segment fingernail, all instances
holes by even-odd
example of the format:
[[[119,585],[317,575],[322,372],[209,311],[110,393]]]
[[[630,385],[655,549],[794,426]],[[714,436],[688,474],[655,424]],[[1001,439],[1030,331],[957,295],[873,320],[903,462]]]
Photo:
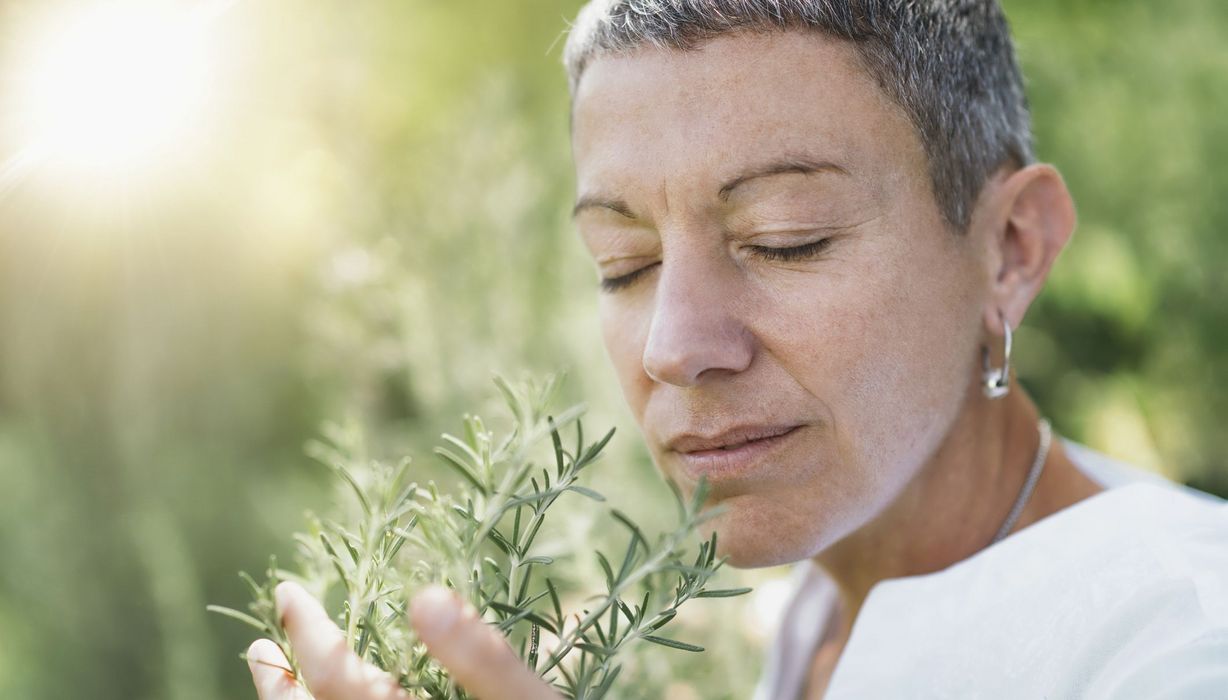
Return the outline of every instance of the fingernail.
[[[256,640],[249,645],[245,655],[250,666],[268,660],[265,653],[265,645],[262,640]]]
[[[445,634],[455,626],[460,614],[460,606],[455,596],[448,588],[438,585],[430,585],[413,598],[411,609],[412,622],[420,634],[435,637]]]

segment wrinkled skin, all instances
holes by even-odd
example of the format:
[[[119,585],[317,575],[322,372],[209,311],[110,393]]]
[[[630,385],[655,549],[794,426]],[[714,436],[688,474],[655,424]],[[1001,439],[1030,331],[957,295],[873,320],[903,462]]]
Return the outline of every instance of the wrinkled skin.
[[[791,33],[715,40],[696,53],[645,52],[630,58],[598,61],[586,72],[576,99],[574,142],[580,195],[622,200],[635,219],[601,206],[578,211],[576,224],[606,278],[661,262],[629,287],[601,297],[604,340],[630,406],[660,469],[692,488],[693,483],[664,444],[670,435],[683,432],[709,434],[739,422],[804,425],[771,465],[746,477],[716,484],[714,498],[730,508],[717,531],[734,566],[765,566],[808,558],[859,527],[896,497],[946,435],[975,375],[990,278],[978,240],[949,231],[930,188],[923,149],[908,119],[859,68],[851,46]],[[835,165],[825,172],[779,174],[746,181],[721,200],[722,184],[775,162],[801,159]],[[828,237],[827,247],[813,258],[794,261],[763,260],[752,246],[798,246]]]

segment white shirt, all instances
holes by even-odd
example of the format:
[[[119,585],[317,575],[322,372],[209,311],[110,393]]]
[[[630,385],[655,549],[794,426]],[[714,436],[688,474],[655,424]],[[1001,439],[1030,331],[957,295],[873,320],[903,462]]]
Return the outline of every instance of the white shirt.
[[[1228,698],[1228,503],[1118,462],[1077,443],[1063,441],[1072,462],[1106,490],[1031,525],[966,559],[936,573],[882,581],[870,589],[829,684],[826,698],[1028,698],[1197,699]],[[755,700],[797,700],[836,597],[835,585],[817,565],[808,559],[793,566],[792,591],[755,694]]]

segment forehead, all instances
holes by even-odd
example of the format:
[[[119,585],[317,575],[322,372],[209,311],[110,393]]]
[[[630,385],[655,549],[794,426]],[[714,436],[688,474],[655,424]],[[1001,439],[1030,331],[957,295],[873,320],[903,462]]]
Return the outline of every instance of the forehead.
[[[727,34],[687,51],[644,46],[627,54],[602,56],[591,62],[577,87],[574,101],[573,146],[580,190],[633,187],[637,184],[677,181],[707,184],[771,158],[802,155],[835,163],[855,175],[872,176],[924,172],[924,155],[914,129],[901,108],[888,98],[863,68],[854,45],[813,32],[777,31]]]

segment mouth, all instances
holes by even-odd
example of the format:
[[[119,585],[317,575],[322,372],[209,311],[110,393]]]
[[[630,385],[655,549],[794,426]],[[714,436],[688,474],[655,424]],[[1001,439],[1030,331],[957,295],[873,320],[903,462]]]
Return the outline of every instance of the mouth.
[[[761,426],[735,430],[713,438],[683,437],[670,442],[670,447],[674,450],[687,474],[696,481],[703,475],[711,482],[733,479],[749,473],[793,440],[802,425],[786,426]]]

